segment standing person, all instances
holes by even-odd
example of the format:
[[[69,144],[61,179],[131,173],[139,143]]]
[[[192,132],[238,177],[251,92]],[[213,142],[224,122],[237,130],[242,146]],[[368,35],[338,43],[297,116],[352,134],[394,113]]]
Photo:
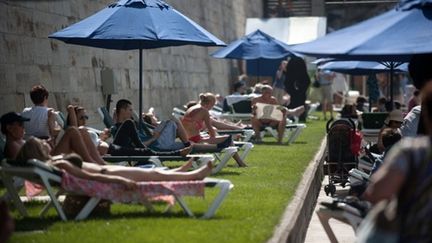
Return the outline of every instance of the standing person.
[[[345,102],[345,98],[349,90],[348,84],[344,74],[339,73],[335,73],[335,77],[333,81],[332,87],[334,94],[334,104],[337,105],[342,106]]]
[[[307,91],[309,87],[311,82],[307,70],[306,64],[304,60],[300,57],[294,56],[288,61],[286,69],[285,89],[287,93],[291,96],[291,101],[287,108],[294,109],[301,106],[304,106],[306,101],[307,95]],[[307,112],[303,112],[299,118],[300,121],[305,121],[307,116]]]
[[[279,103],[280,104],[284,105],[284,102],[283,97],[286,93],[285,89],[286,69],[286,68],[288,61],[284,60],[282,61],[281,61],[280,65],[275,75],[274,81],[272,85],[273,89],[273,95],[277,100]]]
[[[216,103],[216,99],[213,93],[203,93],[199,95],[199,103],[188,108],[183,118],[182,119],[182,123],[187,133],[189,140],[194,143],[200,143],[217,144],[217,148],[223,148],[232,145],[232,138],[229,136],[217,136],[215,130],[212,125],[212,120],[209,112]],[[237,152],[233,156],[237,163],[241,167],[246,167],[247,165],[240,157]],[[205,137],[200,134],[206,128],[210,137]]]
[[[380,92],[378,84],[378,81],[375,75],[371,74],[370,74],[367,79],[366,84],[368,89],[369,99],[369,111],[372,111],[372,107],[376,105],[378,106],[378,100],[380,97]]]
[[[319,69],[317,75],[317,80],[318,80],[320,84],[321,96],[321,104],[324,117],[324,120],[327,120],[327,110],[330,114],[330,118],[333,119],[333,93],[332,86],[333,80],[335,77],[335,73],[331,71],[327,70],[323,70]]]

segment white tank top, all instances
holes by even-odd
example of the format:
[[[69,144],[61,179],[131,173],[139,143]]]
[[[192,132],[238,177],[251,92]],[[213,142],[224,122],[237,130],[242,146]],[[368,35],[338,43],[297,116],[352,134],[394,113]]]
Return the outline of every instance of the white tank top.
[[[29,107],[24,109],[21,115],[27,118],[30,118],[30,121],[26,122],[24,122],[25,132],[25,137],[26,139],[30,137],[31,136],[40,137],[38,138],[50,137],[49,129],[48,124],[48,109],[47,107],[40,106],[36,106],[32,107]]]

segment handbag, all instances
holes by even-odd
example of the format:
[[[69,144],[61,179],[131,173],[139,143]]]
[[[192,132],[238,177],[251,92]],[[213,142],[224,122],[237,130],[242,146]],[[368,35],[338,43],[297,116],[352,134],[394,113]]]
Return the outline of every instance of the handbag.
[[[318,88],[320,87],[320,82],[318,80],[314,80],[313,85],[313,87]]]

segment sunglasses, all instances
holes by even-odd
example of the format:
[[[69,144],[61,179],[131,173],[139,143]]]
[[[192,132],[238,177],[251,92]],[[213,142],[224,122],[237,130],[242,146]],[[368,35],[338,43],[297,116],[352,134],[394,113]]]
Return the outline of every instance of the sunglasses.
[[[86,115],[84,115],[80,117],[80,120],[87,120],[90,118]]]

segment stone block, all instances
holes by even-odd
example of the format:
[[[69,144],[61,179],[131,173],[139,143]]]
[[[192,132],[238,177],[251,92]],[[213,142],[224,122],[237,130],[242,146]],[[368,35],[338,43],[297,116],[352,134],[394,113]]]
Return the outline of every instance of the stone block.
[[[15,85],[16,82],[15,67],[13,64],[0,64],[0,83],[1,85],[0,94],[12,94],[16,92]]]
[[[20,63],[20,59],[22,51],[21,47],[19,45],[19,36],[13,35],[7,35],[3,40],[2,47],[5,51],[5,62],[8,63],[12,63],[16,64]]]
[[[58,2],[60,3],[62,8],[60,12],[56,13],[62,16],[67,17],[72,15],[71,12],[71,5],[72,5],[74,4],[70,1],[62,1]]]
[[[102,106],[105,102],[101,93],[100,72],[101,67],[113,68],[120,93],[114,97],[131,99],[137,107],[139,74],[138,50],[118,51],[69,45],[57,40],[49,40],[46,36],[94,13],[113,1],[111,0],[89,1],[74,0],[68,1],[43,2],[35,1],[18,1],[11,4],[0,3],[0,70],[7,68],[7,72],[0,71],[0,81],[7,80],[7,87],[12,86],[16,95],[27,93],[32,85],[41,81],[58,94],[55,103],[61,105],[70,101],[88,102],[90,107]],[[230,71],[233,62],[213,59],[208,55],[219,48],[192,46],[162,48],[144,51],[144,92],[145,102],[156,104],[163,113],[170,112],[174,104],[184,103],[198,95],[198,93],[210,90],[220,92],[228,87],[225,81],[229,79]],[[243,34],[246,15],[252,15],[261,11],[257,0],[250,2],[242,0],[235,1],[227,0],[190,0],[186,1],[172,0],[171,5],[223,40],[232,40]],[[26,96],[22,95],[23,99],[21,106],[26,103]],[[7,104],[0,104],[0,110],[7,106]],[[167,95],[170,99],[158,99]],[[67,90],[68,95],[61,95]]]
[[[0,96],[0,104],[10,104],[7,106],[0,106],[0,115],[4,114],[8,112],[13,111],[17,112],[22,111],[24,103],[24,101],[19,101],[24,99],[24,95],[10,94],[5,94]]]
[[[4,2],[0,2],[0,33],[3,33],[7,32],[7,20],[8,22],[7,13],[8,9],[6,7]]]
[[[51,49],[50,40],[47,38],[38,38],[34,39],[33,47],[36,48],[33,50],[34,56],[34,63],[37,64],[42,65],[46,65],[51,64],[50,58],[51,54]]]
[[[20,57],[20,63],[27,65],[32,65],[35,61],[35,53],[33,49],[35,48],[35,42],[34,38],[27,36],[22,36],[17,40],[20,46],[20,50],[18,51],[16,55],[20,54],[19,59]]]

